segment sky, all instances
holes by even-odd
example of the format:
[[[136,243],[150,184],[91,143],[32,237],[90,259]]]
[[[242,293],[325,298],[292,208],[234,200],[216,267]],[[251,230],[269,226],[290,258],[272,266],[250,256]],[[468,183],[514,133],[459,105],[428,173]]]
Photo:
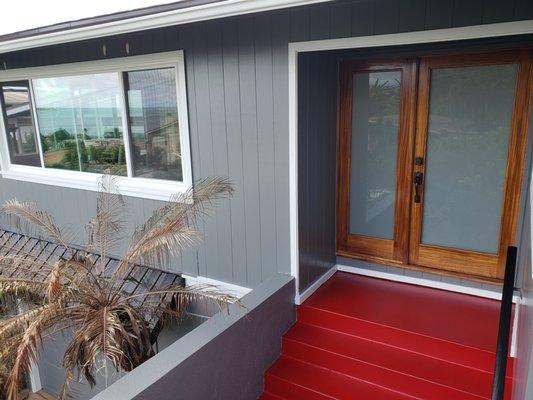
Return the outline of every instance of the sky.
[[[128,10],[146,7],[154,5],[176,2],[176,0],[45,0],[3,0],[0,8],[3,16],[11,16],[8,18],[2,18],[0,25],[0,35],[53,24],[63,22]]]

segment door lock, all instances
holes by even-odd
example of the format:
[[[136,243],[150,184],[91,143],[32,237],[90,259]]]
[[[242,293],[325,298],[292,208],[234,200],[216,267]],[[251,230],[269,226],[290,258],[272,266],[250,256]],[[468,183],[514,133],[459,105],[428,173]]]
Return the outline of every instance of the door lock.
[[[414,202],[416,203],[420,203],[421,201],[421,195],[419,191],[423,183],[423,173],[421,172],[416,172],[414,175],[414,181],[415,191]]]

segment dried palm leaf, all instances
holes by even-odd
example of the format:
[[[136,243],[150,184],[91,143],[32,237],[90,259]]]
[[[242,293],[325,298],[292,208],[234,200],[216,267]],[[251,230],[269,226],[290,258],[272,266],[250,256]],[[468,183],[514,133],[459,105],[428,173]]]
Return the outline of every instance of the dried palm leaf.
[[[96,216],[87,225],[88,241],[83,251],[74,251],[66,244],[61,232],[48,213],[38,210],[33,203],[12,201],[5,204],[2,211],[27,231],[32,224],[34,230],[49,235],[66,250],[59,260],[51,262],[12,246],[7,248],[7,254],[0,256],[0,294],[28,300],[34,296],[31,309],[0,322],[0,400],[5,396],[9,400],[15,400],[21,385],[22,378],[29,370],[38,357],[43,337],[67,328],[72,330],[72,337],[62,360],[67,375],[59,398],[65,398],[75,371],[94,386],[101,359],[110,361],[116,369],[130,371],[153,355],[152,336],[154,324],[165,314],[180,318],[184,314],[190,301],[201,301],[218,304],[221,309],[236,299],[208,285],[197,285],[185,287],[174,285],[133,295],[124,289],[124,274],[132,264],[159,262],[198,242],[197,219],[205,217],[217,199],[226,197],[232,193],[231,185],[224,179],[204,180],[186,193],[172,197],[172,201],[156,210],[148,220],[135,231],[126,255],[114,272],[104,270],[110,249],[116,244],[122,230],[121,212],[123,208],[123,202],[110,177],[100,185],[101,192],[98,198]]]
[[[223,178],[212,178],[203,180],[182,194],[173,196],[170,203],[155,210],[150,218],[134,232],[132,241],[123,259],[116,270],[117,274],[123,273],[128,264],[137,262],[149,265],[164,263],[170,256],[178,254],[184,249],[197,243],[200,236],[195,227],[196,221],[207,213],[217,200],[230,196],[234,190],[228,180]]]
[[[0,211],[5,215],[10,217],[11,223],[18,229],[31,235],[35,234],[48,236],[54,241],[69,249],[67,242],[63,237],[62,231],[56,224],[52,215],[45,211],[39,210],[34,202],[22,201],[15,199],[5,202]]]
[[[90,220],[86,227],[87,235],[87,251],[99,254],[100,258],[96,267],[97,273],[102,273],[105,266],[106,255],[116,247],[121,241],[121,232],[123,227],[122,214],[123,208],[125,204],[123,199],[116,186],[115,178],[106,174],[99,184],[99,194],[97,199],[96,216]]]

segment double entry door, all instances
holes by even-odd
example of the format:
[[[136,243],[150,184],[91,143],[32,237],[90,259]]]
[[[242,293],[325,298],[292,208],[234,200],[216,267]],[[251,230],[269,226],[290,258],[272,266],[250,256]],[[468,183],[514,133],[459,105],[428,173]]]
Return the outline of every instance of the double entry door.
[[[363,62],[354,60],[341,63],[340,80],[337,210],[337,254],[382,263],[437,269],[486,278],[499,279],[503,277],[506,248],[515,241],[525,159],[531,91],[531,56],[529,51],[520,50],[485,54],[448,55]]]

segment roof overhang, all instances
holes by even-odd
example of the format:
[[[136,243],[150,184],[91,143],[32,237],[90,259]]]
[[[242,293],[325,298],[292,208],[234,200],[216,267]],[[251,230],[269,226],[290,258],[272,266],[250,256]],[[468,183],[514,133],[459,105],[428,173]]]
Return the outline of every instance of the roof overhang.
[[[17,38],[0,42],[0,54],[20,50],[83,40],[157,28],[194,22],[221,18],[299,6],[332,1],[333,0],[226,0],[211,3],[141,16],[64,30],[40,34],[33,36]]]

